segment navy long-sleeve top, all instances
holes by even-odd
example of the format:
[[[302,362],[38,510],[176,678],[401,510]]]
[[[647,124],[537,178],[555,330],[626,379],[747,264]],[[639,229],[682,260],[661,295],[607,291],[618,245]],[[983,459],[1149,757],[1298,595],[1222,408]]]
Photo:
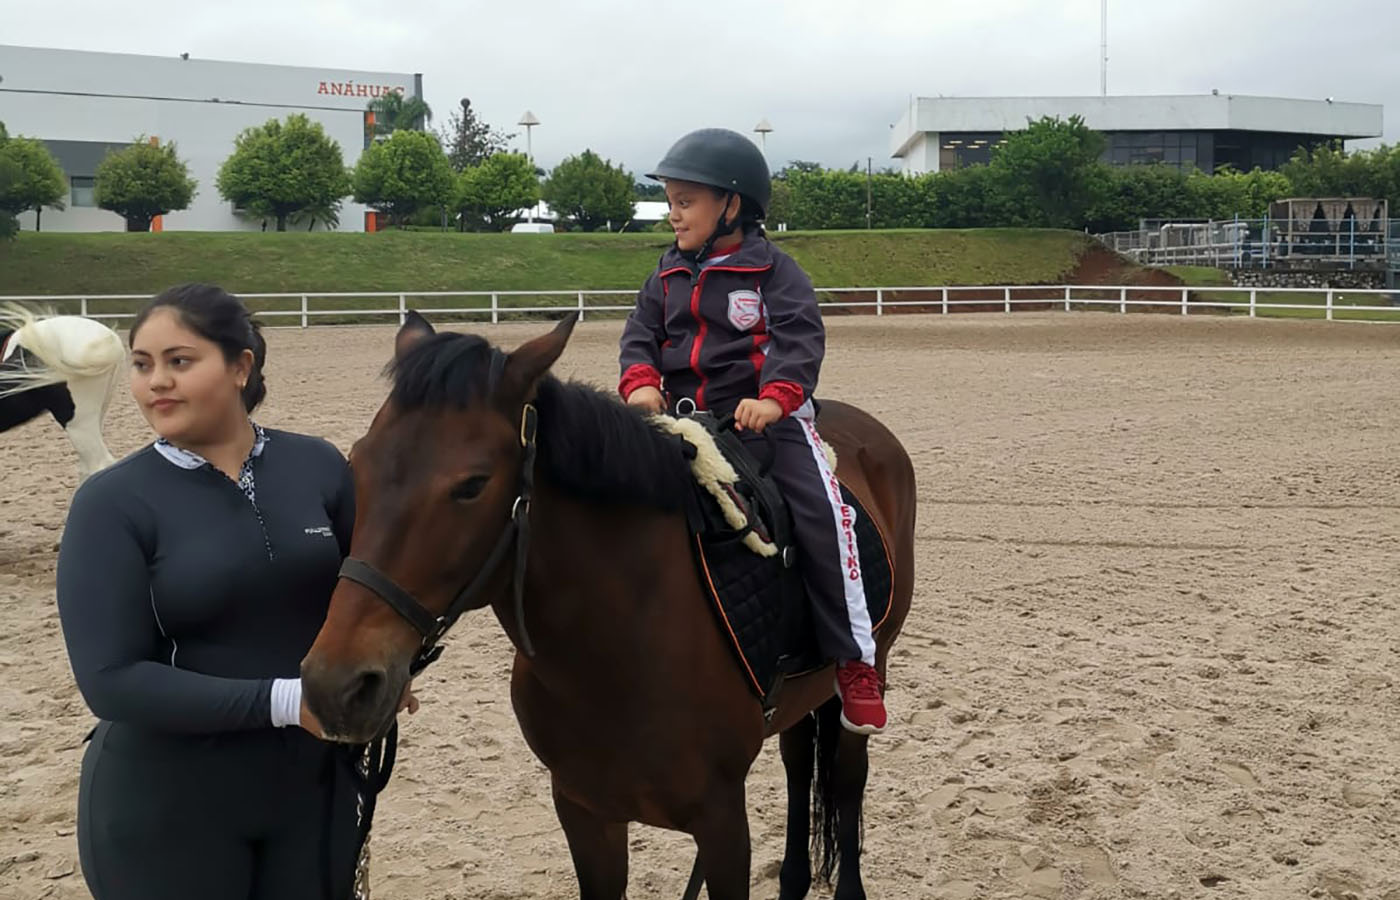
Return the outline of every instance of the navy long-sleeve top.
[[[86,480],[73,498],[61,544],[57,578],[58,609],[72,667],[82,695],[96,717],[166,732],[211,733],[271,727],[270,696],[274,679],[293,678],[322,625],[341,561],[348,551],[354,515],[353,488],[348,465],[336,447],[320,439],[268,429],[265,443],[246,465],[242,486],[209,464],[177,465],[151,445]]]

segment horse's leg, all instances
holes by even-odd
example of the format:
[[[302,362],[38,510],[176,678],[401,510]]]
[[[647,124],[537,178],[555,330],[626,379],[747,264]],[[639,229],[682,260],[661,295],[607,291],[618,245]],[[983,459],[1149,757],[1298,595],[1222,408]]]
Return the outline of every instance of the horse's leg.
[[[867,737],[847,731],[840,723],[840,700],[831,699],[816,711],[816,782],[813,794],[815,809],[812,821],[816,832],[813,841],[816,877],[828,884],[835,870],[837,876],[835,900],[865,900],[860,869],[863,794],[868,770]]]
[[[781,734],[779,739],[782,761],[785,769],[788,804],[785,851],[779,875],[780,889],[779,900],[803,900],[809,891],[811,880],[811,863],[809,850],[810,830],[810,794],[815,763],[816,721],[815,716],[807,715]]]
[[[740,782],[712,800],[693,825],[692,833],[698,849],[697,864],[704,872],[707,895],[710,900],[747,900],[749,893],[751,850],[744,785]]]
[[[576,872],[581,900],[620,900],[624,897],[628,874],[627,823],[606,822],[564,796],[555,783],[553,793],[556,812],[564,831]]]
[[[110,385],[107,378],[96,377],[71,380],[66,386],[57,386],[66,396],[56,397],[50,408],[55,418],[64,428],[79,457],[80,481],[115,462],[102,437],[103,417]]]
[[[863,798],[868,772],[868,736],[854,733],[841,729],[836,753],[833,789],[838,815],[837,837],[839,850],[838,880],[834,896],[835,900],[865,900],[861,871],[863,816]]]
[[[698,900],[700,892],[704,886],[704,875],[701,865],[700,859],[697,852],[697,856],[693,865],[692,871],[682,896],[682,900]]]

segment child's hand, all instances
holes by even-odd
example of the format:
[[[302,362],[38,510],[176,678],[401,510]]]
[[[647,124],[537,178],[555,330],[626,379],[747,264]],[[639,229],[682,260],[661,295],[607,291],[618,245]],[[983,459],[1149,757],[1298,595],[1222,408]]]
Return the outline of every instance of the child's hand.
[[[660,413],[664,411],[666,406],[664,397],[658,389],[651,386],[644,386],[636,389],[626,398],[627,405],[637,407],[651,413]]]
[[[765,428],[783,417],[783,411],[781,405],[773,399],[750,399],[742,400],[734,412],[736,425],[739,430],[751,430],[760,434]]]

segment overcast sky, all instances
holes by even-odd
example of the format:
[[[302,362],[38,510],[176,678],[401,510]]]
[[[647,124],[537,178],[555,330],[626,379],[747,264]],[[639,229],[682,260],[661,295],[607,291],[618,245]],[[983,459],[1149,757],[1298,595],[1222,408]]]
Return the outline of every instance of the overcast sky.
[[[0,42],[26,45],[353,69],[420,73],[439,125],[465,95],[490,124],[511,129],[527,107],[542,121],[533,133],[536,160],[545,167],[587,147],[642,174],[676,137],[693,128],[714,125],[749,132],[763,116],[773,124],[766,146],[775,169],[794,158],[843,167],[871,155],[877,168],[889,164],[889,126],[901,116],[911,96],[1096,95],[1099,90],[1100,0],[583,0],[576,2],[521,0],[237,0],[218,4],[194,0],[51,0],[27,5],[23,16],[6,16]],[[1235,93],[1370,102],[1387,106],[1385,141],[1400,140],[1399,2],[1392,0],[1109,0],[1109,93]]]

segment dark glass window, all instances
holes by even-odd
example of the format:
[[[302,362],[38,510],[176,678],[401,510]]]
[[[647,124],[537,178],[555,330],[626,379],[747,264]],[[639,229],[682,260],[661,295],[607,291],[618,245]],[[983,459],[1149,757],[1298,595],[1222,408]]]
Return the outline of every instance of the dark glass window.
[[[71,190],[70,207],[96,207],[94,196],[95,178],[88,176],[70,176]]]

